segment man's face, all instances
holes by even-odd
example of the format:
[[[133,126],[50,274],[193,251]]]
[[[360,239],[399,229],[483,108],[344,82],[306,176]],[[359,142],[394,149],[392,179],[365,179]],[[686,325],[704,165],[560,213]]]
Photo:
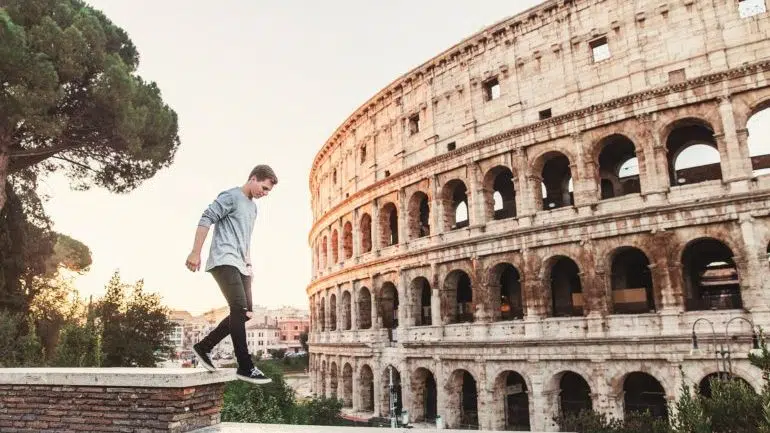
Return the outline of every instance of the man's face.
[[[266,179],[259,181],[254,176],[250,180],[251,187],[251,191],[253,198],[257,199],[266,196],[271,191],[274,186],[272,180]]]

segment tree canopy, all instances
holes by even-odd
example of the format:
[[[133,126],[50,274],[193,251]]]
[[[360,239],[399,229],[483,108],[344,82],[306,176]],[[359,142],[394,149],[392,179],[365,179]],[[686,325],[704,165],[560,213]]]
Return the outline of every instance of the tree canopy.
[[[96,184],[113,192],[128,192],[171,163],[179,143],[177,114],[162,101],[160,89],[155,83],[146,81],[136,74],[139,61],[138,51],[125,31],[112,23],[103,13],[92,8],[80,0],[0,0],[0,146],[0,209],[5,205],[4,184],[8,176],[30,170],[34,172],[64,170],[75,188],[84,189]]]

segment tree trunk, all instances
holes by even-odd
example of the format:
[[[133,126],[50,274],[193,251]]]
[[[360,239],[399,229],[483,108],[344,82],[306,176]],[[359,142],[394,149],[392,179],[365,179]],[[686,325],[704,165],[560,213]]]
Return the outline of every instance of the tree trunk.
[[[4,208],[7,200],[6,191],[5,193],[8,173],[8,169],[10,157],[9,153],[0,149],[0,211]]]

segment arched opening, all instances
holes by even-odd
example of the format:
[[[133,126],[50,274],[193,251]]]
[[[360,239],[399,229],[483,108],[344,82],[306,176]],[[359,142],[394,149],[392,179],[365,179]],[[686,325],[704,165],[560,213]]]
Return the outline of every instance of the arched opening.
[[[326,328],[326,313],[325,315],[326,307],[326,300],[323,298],[321,298],[319,308],[319,313],[318,317],[320,324],[320,330],[325,332]]]
[[[331,331],[335,331],[337,328],[337,308],[336,295],[331,293],[329,300],[329,319],[330,325],[329,327]]]
[[[338,395],[337,391],[338,389],[338,373],[337,366],[336,362],[331,362],[329,374],[330,378],[330,398],[336,399]]]
[[[582,411],[588,411],[592,410],[592,404],[591,391],[590,387],[584,378],[578,374],[570,371],[563,373],[559,382],[559,393],[560,413],[562,417],[569,415],[576,415]]]
[[[747,143],[754,176],[761,176],[770,173],[770,138],[770,107],[770,103],[766,103],[750,117],[747,123]]]
[[[352,258],[353,254],[353,242],[352,225],[349,221],[344,224],[343,230],[343,244],[344,258],[348,259]]]
[[[602,149],[599,156],[599,167],[601,183],[601,198],[606,199],[640,192],[639,166],[634,143],[624,135],[617,134],[604,138],[599,145]]]
[[[358,325],[359,329],[370,329],[372,325],[371,314],[372,303],[371,294],[368,288],[362,286],[358,291]]]
[[[352,407],[353,370],[351,365],[349,363],[345,363],[342,371],[343,389],[342,393],[343,407]]]
[[[574,197],[572,183],[572,177],[569,159],[563,154],[559,152],[551,152],[543,156],[544,162],[541,175],[543,192],[542,196],[543,210],[551,210],[574,204]]]
[[[508,167],[502,166],[496,166],[487,172],[485,177],[483,186],[487,220],[498,220],[516,217],[516,196],[512,172]]]
[[[408,206],[408,226],[410,239],[414,239],[424,237],[430,235],[430,208],[428,196],[423,191],[417,191],[411,196]]]
[[[718,373],[717,372],[706,375],[700,382],[699,385],[699,394],[711,399],[712,393],[712,385],[713,381],[730,380],[738,381],[749,390],[755,392],[754,388],[744,379],[742,377],[735,375],[729,375],[729,373],[723,372]]]
[[[520,275],[517,269],[512,265],[508,263],[501,263],[491,268],[488,286],[491,294],[493,315],[493,321],[505,321],[509,320],[522,319],[524,315],[524,307],[521,288]]]
[[[449,231],[469,226],[469,210],[468,203],[467,188],[464,182],[458,179],[454,179],[446,183],[443,188],[441,196],[444,210],[444,223],[445,231]]]
[[[479,429],[478,414],[478,394],[476,380],[467,370],[455,370],[450,376],[447,386],[447,417],[446,424],[448,428],[455,429]]]
[[[391,246],[396,244],[399,242],[398,237],[398,213],[395,204],[389,202],[382,207],[380,216],[381,238],[381,245],[386,246]]]
[[[337,264],[339,261],[339,247],[338,232],[335,228],[332,232],[332,236],[331,240],[332,244],[332,264]]]
[[[445,280],[441,298],[442,306],[442,314],[445,318],[446,323],[466,323],[473,322],[474,318],[473,291],[470,277],[463,270],[454,270],[448,274]]]
[[[361,401],[361,409],[366,412],[374,412],[374,386],[372,369],[368,365],[364,365],[360,368],[359,379],[359,389]]]
[[[567,317],[582,316],[584,302],[578,265],[571,259],[563,256],[556,259],[550,270],[550,283],[552,299],[552,311],[554,317]]]
[[[720,156],[712,127],[703,121],[692,119],[684,119],[675,123],[667,139],[666,144],[669,157],[670,186],[683,185],[722,179],[722,175],[720,163]]]
[[[417,277],[410,283],[410,291],[412,298],[413,312],[413,316],[415,320],[415,326],[428,326],[432,325],[432,315],[431,311],[432,299],[432,291],[428,280],[423,277]]]
[[[655,311],[655,305],[651,272],[649,267],[650,263],[646,255],[639,249],[627,247],[619,249],[613,256],[611,271],[611,283],[613,310],[614,314],[641,314]]]
[[[326,236],[324,236],[322,242],[322,249],[323,267],[325,267],[329,266],[328,257],[328,247],[327,249],[328,240]]]
[[[640,372],[633,372],[626,376],[623,386],[624,398],[624,412],[627,416],[633,412],[642,412],[649,411],[652,416],[659,418],[667,419],[667,404],[665,391],[657,379],[648,374]]]
[[[394,367],[390,365],[384,369],[381,377],[382,391],[381,405],[380,412],[381,416],[386,417],[390,416],[392,409],[396,416],[400,416],[403,408],[401,380],[399,371]]]
[[[383,328],[388,329],[394,329],[398,327],[398,311],[399,305],[398,292],[394,284],[390,282],[385,282],[382,286],[378,305]]]
[[[360,218],[360,222],[361,240],[360,238],[361,245],[360,245],[362,253],[367,253],[371,252],[372,248],[372,239],[371,216],[366,213]]]
[[[351,309],[351,296],[349,291],[345,291],[342,296],[342,330],[351,330],[352,326]]]
[[[525,380],[519,373],[512,371],[507,371],[500,374],[496,380],[494,392],[496,425],[494,427],[501,430],[510,431],[530,431],[530,423],[528,389]]]
[[[432,372],[425,368],[418,368],[411,376],[412,405],[411,416],[415,422],[424,422],[422,423],[434,422],[437,416],[437,398],[438,396],[435,378]]]
[[[743,307],[741,298],[739,274],[730,248],[720,241],[710,238],[705,238],[693,242],[685,248],[682,258],[682,273],[684,281],[683,287],[686,299],[686,306],[688,311],[739,309]]]

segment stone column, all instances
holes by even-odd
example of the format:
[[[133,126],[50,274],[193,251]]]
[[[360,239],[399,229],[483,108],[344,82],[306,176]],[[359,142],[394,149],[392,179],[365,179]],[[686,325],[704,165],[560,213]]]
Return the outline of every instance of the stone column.
[[[408,243],[409,239],[408,232],[408,220],[407,201],[405,197],[405,191],[402,187],[398,192],[398,206],[397,210],[399,214],[398,217],[398,236],[399,244],[404,244]]]
[[[739,215],[739,221],[744,249],[744,263],[741,267],[744,272],[740,275],[741,287],[741,297],[745,308],[752,312],[758,311],[767,312],[769,307],[767,294],[769,293],[767,289],[770,284],[770,268],[767,263],[766,247],[759,243],[760,236],[756,229],[756,222],[752,215],[747,213]]]
[[[489,291],[488,270],[483,267],[477,257],[473,257],[471,261],[473,269],[473,275],[471,275],[473,293],[474,315],[474,321],[478,323],[489,323],[492,319]]]
[[[359,382],[360,380],[360,369],[357,357],[351,360],[351,365],[353,369],[352,388],[352,408],[353,412],[359,412],[362,410],[361,399],[361,387]]]
[[[722,122],[723,134],[715,134],[720,148],[721,165],[723,173],[723,180],[726,182],[735,182],[749,179],[752,175],[752,169],[747,146],[742,146],[738,136],[732,103],[731,102],[730,96],[722,96],[717,98],[718,104],[718,108]]]
[[[514,181],[516,196],[516,208],[517,218],[521,221],[528,219],[535,211],[535,205],[536,201],[533,195],[533,191],[530,185],[528,162],[524,151],[520,148],[513,150],[511,162],[514,173]]]
[[[440,295],[441,285],[435,263],[431,263],[431,320],[432,326],[437,326],[446,324],[445,319],[441,313],[441,299]]]
[[[353,244],[352,248],[354,261],[358,259],[361,254],[361,250],[360,245],[362,237],[361,238],[360,215],[359,209],[355,209],[353,213],[353,219],[352,224],[353,228],[352,239]]]
[[[374,416],[376,417],[381,416],[381,412],[382,390],[383,385],[382,382],[382,372],[380,362],[377,360],[373,360],[372,364],[373,378],[373,383],[374,395],[373,402]]]
[[[377,255],[379,254],[379,250],[381,247],[380,225],[379,216],[380,212],[378,199],[374,199],[372,203],[371,230],[372,251]]]
[[[443,203],[440,196],[441,191],[439,187],[438,176],[434,175],[431,182],[432,192],[431,214],[430,215],[432,227],[431,228],[431,235],[443,233],[444,231],[443,208]]]
[[[585,149],[589,146],[584,142],[582,133],[575,133],[571,136],[574,144],[573,148],[577,149],[575,156],[576,161],[570,161],[570,170],[573,182],[573,188],[574,206],[581,208],[595,204],[599,198],[598,186],[600,182],[598,172],[598,168],[596,163],[585,155]]]
[[[398,285],[397,290],[399,294],[399,313],[398,311],[399,328],[404,328],[414,326],[414,319],[412,316],[412,304],[409,291],[408,275],[406,271],[400,269],[398,272]]]
[[[637,134],[641,142],[634,145],[641,148],[636,151],[645,154],[644,165],[639,160],[640,176],[640,181],[643,194],[654,194],[667,192],[670,188],[670,180],[667,150],[664,142],[662,143],[658,132],[658,128],[652,114],[643,114],[636,117],[639,130]]]
[[[372,301],[371,310],[371,329],[380,329],[380,320],[378,312],[378,304],[377,289],[375,286],[375,279],[370,277],[370,285],[371,303]]]
[[[358,308],[359,308],[357,300],[358,296],[358,289],[357,285],[355,281],[350,281],[351,305],[350,311],[351,319],[351,330],[358,330],[360,327],[358,316]]]
[[[484,199],[483,186],[479,178],[481,175],[480,168],[477,163],[473,163],[468,166],[469,189],[470,195],[469,203],[470,209],[468,210],[469,226],[486,225],[486,209]]]

